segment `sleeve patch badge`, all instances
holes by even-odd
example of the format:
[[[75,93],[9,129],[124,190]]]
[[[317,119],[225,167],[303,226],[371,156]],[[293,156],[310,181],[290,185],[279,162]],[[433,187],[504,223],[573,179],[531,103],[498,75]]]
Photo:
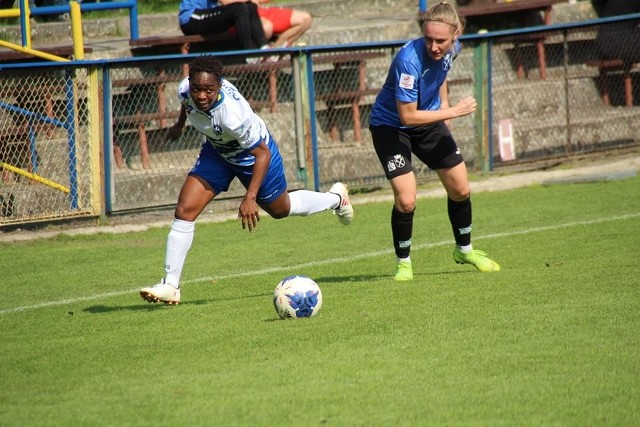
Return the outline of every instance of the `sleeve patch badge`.
[[[413,89],[414,85],[415,78],[411,75],[403,73],[401,73],[399,81],[399,87],[406,89]]]

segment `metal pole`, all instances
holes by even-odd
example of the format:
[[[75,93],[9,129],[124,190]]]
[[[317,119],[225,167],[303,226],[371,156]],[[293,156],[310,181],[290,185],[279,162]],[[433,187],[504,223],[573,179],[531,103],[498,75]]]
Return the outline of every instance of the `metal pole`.
[[[477,104],[475,115],[475,136],[477,140],[477,159],[481,167],[482,172],[490,172],[489,133],[488,114],[489,110],[488,101],[488,65],[487,56],[488,50],[487,43],[487,39],[480,39],[474,50],[475,87],[475,96]],[[482,30],[478,33],[486,33],[486,30]]]
[[[112,213],[114,196],[113,192],[114,180],[112,164],[113,142],[112,102],[110,67],[106,66],[103,68],[102,79],[103,103],[103,109],[104,125],[103,129],[104,175],[104,191],[103,195],[104,203],[104,209],[106,214]]]
[[[563,32],[563,60],[564,82],[564,88],[566,128],[566,133],[565,154],[567,155],[571,154],[571,144],[572,138],[570,109],[569,98],[569,81],[568,77],[569,55],[569,48],[567,36],[567,32],[566,28]]]
[[[308,112],[309,116],[308,118],[310,126],[311,145],[313,166],[313,171],[314,187],[315,191],[320,191],[320,181],[318,157],[318,143],[316,118],[315,101],[315,89],[313,75],[313,66],[312,55],[306,55],[306,64],[305,71],[308,88],[308,101],[309,105]]]
[[[305,188],[308,186],[308,178],[306,157],[305,150],[305,140],[303,107],[304,99],[308,99],[308,96],[303,96],[303,90],[307,94],[305,81],[303,79],[303,75],[301,69],[304,67],[305,55],[297,53],[291,60],[292,65],[294,88],[294,115],[297,159],[298,167],[298,179],[303,181]]]
[[[419,0],[419,11],[421,14],[425,12],[427,8],[427,1],[425,0]]]
[[[84,44],[83,39],[82,24],[80,4],[76,0],[72,0],[70,3],[70,14],[72,31],[73,41],[74,59],[80,60],[84,59]]]
[[[30,24],[30,11],[29,4],[28,0],[19,0],[21,30],[22,46],[24,47],[31,48],[31,42],[30,31],[31,33]]]
[[[68,168],[70,180],[70,197],[71,209],[78,209],[79,206],[77,156],[77,142],[75,104],[74,76],[75,70],[66,70],[65,93],[67,94],[66,105],[66,116],[65,129],[67,130],[68,148]]]

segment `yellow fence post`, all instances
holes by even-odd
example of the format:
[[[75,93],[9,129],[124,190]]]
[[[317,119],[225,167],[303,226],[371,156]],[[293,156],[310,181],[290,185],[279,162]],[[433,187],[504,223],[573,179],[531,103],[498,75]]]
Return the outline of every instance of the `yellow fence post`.
[[[72,0],[70,3],[70,14],[73,40],[74,54],[74,58],[79,60],[84,59],[84,48],[82,26],[81,11],[79,2],[76,0]]]

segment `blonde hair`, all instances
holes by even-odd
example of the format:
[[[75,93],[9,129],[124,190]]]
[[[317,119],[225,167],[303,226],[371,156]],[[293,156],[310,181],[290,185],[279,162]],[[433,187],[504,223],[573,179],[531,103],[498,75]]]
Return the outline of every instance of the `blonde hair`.
[[[423,26],[428,22],[440,22],[451,26],[454,31],[458,31],[462,35],[464,28],[464,19],[460,17],[455,7],[447,1],[442,1],[428,8],[428,9],[423,16],[422,20]]]

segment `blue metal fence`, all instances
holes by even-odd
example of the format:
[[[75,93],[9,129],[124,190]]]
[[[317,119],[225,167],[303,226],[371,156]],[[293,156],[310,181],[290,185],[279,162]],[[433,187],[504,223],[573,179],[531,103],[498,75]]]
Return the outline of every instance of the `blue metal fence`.
[[[592,20],[583,22],[468,35],[462,37],[466,52],[475,50],[485,52],[476,60],[474,54],[459,58],[453,76],[454,94],[469,91],[478,98],[480,90],[487,90],[486,118],[479,114],[461,120],[456,128],[456,139],[463,148],[465,155],[479,170],[486,161],[488,171],[509,164],[498,157],[495,151],[497,120],[507,117],[514,119],[519,143],[519,156],[527,160],[538,159],[561,154],[581,153],[591,148],[620,147],[620,142],[636,144],[640,141],[636,126],[629,124],[637,120],[639,107],[621,108],[603,106],[597,96],[595,85],[598,70],[585,66],[584,59],[597,58],[596,49],[580,41],[580,58],[574,63],[568,63],[571,36],[581,31],[584,42],[592,43],[595,32],[600,24],[640,19],[640,14],[623,17]],[[278,113],[261,112],[281,136],[279,141],[285,146],[303,144],[302,151],[310,154],[309,173],[314,179],[308,184],[318,190],[326,188],[336,177],[354,186],[379,185],[385,180],[365,133],[363,144],[349,136],[333,142],[327,135],[326,125],[319,120],[327,111],[317,111],[318,106],[325,108],[320,99],[318,76],[322,71],[313,59],[323,55],[338,55],[350,52],[378,51],[383,53],[376,63],[377,68],[367,76],[372,87],[378,87],[395,52],[407,40],[397,40],[379,43],[363,43],[335,46],[311,46],[290,48],[281,50],[292,62],[304,57],[306,74],[297,77],[306,84],[306,98],[303,103],[308,106],[308,125],[306,137],[290,136],[292,124],[300,120],[289,106],[300,101],[288,92],[283,96],[289,104]],[[44,69],[67,71],[67,84],[73,80],[71,70],[98,69],[102,78],[100,91],[103,126],[100,140],[102,156],[100,188],[104,191],[104,213],[130,208],[123,201],[127,192],[143,191],[131,197],[143,207],[175,203],[175,194],[167,190],[165,199],[157,199],[160,192],[158,185],[176,186],[173,182],[159,183],[158,179],[166,179],[169,168],[144,169],[115,170],[113,158],[115,83],[116,75],[137,71],[135,80],[149,75],[160,66],[174,70],[200,54],[180,55],[169,55],[60,63],[2,64],[3,70],[19,71],[22,76],[34,75]],[[546,82],[536,75],[521,81],[516,78],[508,61],[512,45],[501,42],[502,38],[545,32],[553,66]],[[67,148],[69,161],[70,209],[83,205],[77,186],[77,140],[85,136],[75,134],[78,106],[73,87],[66,86],[65,117],[53,118],[7,102],[0,104],[0,110],[27,115],[34,120],[57,125],[67,130]],[[521,97],[520,103],[531,102],[536,95],[551,101],[541,109],[520,114],[515,98]],[[127,93],[128,100],[136,105],[154,102],[155,90]],[[222,58],[265,55],[261,50],[215,53]],[[239,80],[256,78],[249,87],[264,88],[264,75],[243,74]],[[36,157],[41,139],[31,138],[31,155]],[[169,80],[173,89],[181,77],[177,70]],[[296,68],[288,65],[283,76],[290,80]],[[298,150],[290,149],[286,155],[293,165]],[[296,186],[305,186],[307,181],[291,176]],[[486,75],[477,64],[480,59],[487,61]],[[163,150],[173,153],[179,146],[164,146]],[[289,91],[294,91],[287,81],[279,83]],[[419,177],[428,177],[428,171],[416,171]],[[161,162],[174,162],[169,157],[165,159],[158,153]],[[190,145],[187,157],[197,154]],[[479,135],[480,131],[473,129],[487,129],[487,135]],[[32,156],[31,162],[36,171],[38,165]],[[365,113],[369,104],[361,103]],[[155,127],[162,131],[162,126],[155,122]],[[365,117],[361,126],[367,127]],[[584,46],[588,46],[591,51],[585,52]],[[149,195],[156,199],[144,200]],[[340,83],[329,80],[329,84]]]

